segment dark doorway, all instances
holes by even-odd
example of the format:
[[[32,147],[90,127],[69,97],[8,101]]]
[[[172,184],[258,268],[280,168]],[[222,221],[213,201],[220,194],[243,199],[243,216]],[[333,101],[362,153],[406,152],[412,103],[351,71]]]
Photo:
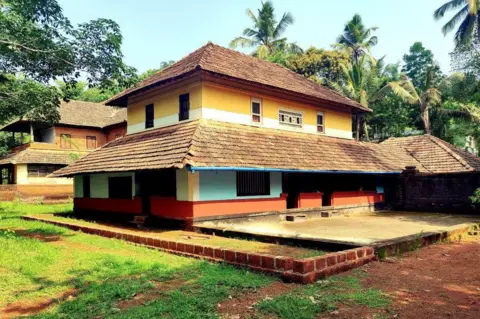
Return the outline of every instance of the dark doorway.
[[[6,165],[8,166],[4,166],[0,167],[1,177],[1,184],[14,184],[13,167],[14,169],[13,165]]]
[[[138,196],[140,196],[142,200],[142,214],[151,214],[151,207],[150,198],[151,196],[172,197],[176,197],[176,169],[165,169],[163,170],[152,170],[136,172],[135,176]]]

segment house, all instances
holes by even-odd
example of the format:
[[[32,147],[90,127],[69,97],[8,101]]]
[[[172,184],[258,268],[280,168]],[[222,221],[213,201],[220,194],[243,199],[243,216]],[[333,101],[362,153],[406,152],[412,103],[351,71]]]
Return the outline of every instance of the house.
[[[278,65],[209,43],[171,66],[153,75],[134,87],[126,90],[108,100],[107,105],[127,108],[128,123],[126,136],[110,143],[53,174],[58,177],[74,177],[75,193],[74,203],[75,211],[104,212],[119,214],[152,216],[189,223],[199,220],[236,217],[263,212],[310,209],[325,206],[346,207],[368,210],[385,201],[385,188],[394,184],[406,167],[416,167],[421,172],[428,172],[405,148],[391,145],[357,142],[352,137],[352,118],[366,114],[371,110],[324,87]]]
[[[73,197],[73,180],[69,178],[47,178],[48,175],[59,169],[68,165],[92,151],[117,138],[124,136],[126,132],[126,110],[122,108],[109,107],[102,104],[79,101],[71,101],[69,102],[61,102],[59,110],[60,116],[59,122],[53,125],[31,121],[27,119],[15,120],[2,127],[2,131],[12,133],[12,138],[21,136],[22,144],[11,149],[8,155],[0,158],[0,168],[2,181],[0,191],[1,197],[5,200],[14,198],[16,194],[24,197],[35,196],[42,196],[52,198],[58,198]]]

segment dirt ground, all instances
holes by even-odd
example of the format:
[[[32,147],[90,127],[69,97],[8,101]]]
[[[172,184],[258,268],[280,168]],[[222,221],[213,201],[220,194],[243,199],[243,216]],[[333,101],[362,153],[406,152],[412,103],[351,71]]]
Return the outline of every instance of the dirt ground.
[[[374,310],[362,306],[342,305],[335,312],[322,314],[319,318],[453,318],[480,318],[480,240],[466,242],[434,245],[404,255],[398,258],[391,258],[381,262],[376,262],[368,264],[356,271],[365,272],[368,276],[362,276],[362,286],[366,288],[376,288],[392,298],[392,304],[388,309]],[[277,296],[298,287],[298,285],[276,283],[257,292],[229,300],[219,305],[219,311],[223,318],[255,318],[258,314],[252,306],[263,299]],[[340,276],[350,276],[355,274],[350,271]]]

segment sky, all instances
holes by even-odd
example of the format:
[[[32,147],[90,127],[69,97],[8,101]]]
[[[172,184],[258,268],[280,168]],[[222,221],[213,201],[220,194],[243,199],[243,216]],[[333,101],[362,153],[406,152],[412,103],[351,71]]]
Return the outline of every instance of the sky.
[[[120,25],[123,37],[122,49],[127,64],[135,67],[141,72],[151,68],[157,68],[162,61],[178,60],[209,41],[226,47],[233,38],[241,35],[244,28],[253,26],[244,11],[248,8],[255,12],[260,6],[260,0],[83,0],[59,0],[66,16],[74,23],[80,23],[99,18],[111,18]],[[360,14],[366,27],[379,27],[375,34],[379,37],[379,43],[372,51],[373,55],[378,58],[385,56],[388,63],[401,62],[403,56],[415,41],[420,41],[434,53],[436,59],[444,72],[450,72],[450,61],[449,54],[453,49],[453,35],[444,36],[441,31],[441,27],[448,17],[439,22],[433,20],[433,11],[447,0],[345,0],[341,1],[323,0],[273,0],[278,19],[285,12],[292,13],[296,22],[286,30],[285,35],[290,42],[295,42],[305,49],[311,46],[328,49],[342,31],[345,24],[355,13]]]

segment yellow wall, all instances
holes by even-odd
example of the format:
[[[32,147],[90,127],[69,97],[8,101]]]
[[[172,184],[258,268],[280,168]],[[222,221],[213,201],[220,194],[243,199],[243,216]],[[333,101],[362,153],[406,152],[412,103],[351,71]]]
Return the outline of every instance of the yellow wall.
[[[193,110],[201,107],[202,95],[201,84],[197,83],[181,89],[178,89],[168,92],[149,98],[143,99],[137,102],[128,105],[128,109],[127,113],[128,119],[128,125],[138,124],[145,122],[145,106],[154,103],[154,117],[155,119],[177,114],[179,113],[179,95],[190,93],[190,109]]]
[[[252,98],[262,99],[262,111],[263,119],[269,119],[271,123],[278,122],[278,109],[283,109],[302,112],[303,116],[304,131],[312,132],[316,131],[317,112],[322,111],[324,115],[324,124],[327,135],[346,137],[351,136],[352,126],[352,115],[347,112],[343,113],[332,111],[328,109],[279,99],[247,91],[243,91],[226,87],[211,83],[199,82],[177,89],[156,95],[149,93],[152,97],[141,98],[137,97],[129,100],[128,111],[128,127],[136,127],[129,132],[135,132],[143,130],[142,126],[145,121],[145,105],[154,103],[154,120],[163,119],[155,123],[155,127],[174,124],[178,120],[179,104],[179,94],[190,93],[190,110],[200,111],[190,113],[191,119],[195,119],[201,116],[209,118],[206,111],[218,111],[229,112],[217,114],[217,119],[235,122],[240,118],[234,114],[241,114],[245,125],[250,123],[251,103]],[[329,130],[333,130],[335,134],[329,134]]]
[[[73,179],[69,178],[61,178],[39,177],[28,177],[28,173],[27,164],[15,164],[15,184],[20,185],[30,185],[34,184],[39,185],[50,185],[54,184],[71,185],[73,184]]]
[[[329,128],[348,131],[352,131],[352,115],[349,113],[340,113],[321,108],[299,103],[291,102],[257,94],[253,92],[244,92],[209,84],[203,84],[203,107],[243,114],[250,115],[250,102],[252,97],[261,99],[263,107],[263,117],[278,120],[278,110],[281,109],[303,112],[303,123],[309,125],[316,125],[317,117],[316,119],[317,112],[323,112],[325,121],[324,125]]]

